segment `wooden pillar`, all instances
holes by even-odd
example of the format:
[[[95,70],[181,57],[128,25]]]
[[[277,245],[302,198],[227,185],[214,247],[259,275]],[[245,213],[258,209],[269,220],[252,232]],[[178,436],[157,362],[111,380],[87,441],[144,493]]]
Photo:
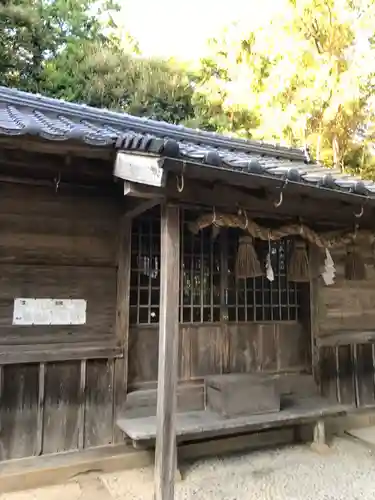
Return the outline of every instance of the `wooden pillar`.
[[[163,204],[161,211],[161,284],[159,330],[159,354],[157,404],[157,426],[155,460],[155,500],[174,500],[174,487],[176,464],[176,435],[175,431],[176,397],[178,369],[179,305],[180,238],[180,216],[178,207],[168,204]]]
[[[117,346],[123,347],[123,357],[114,360],[114,407],[113,440],[114,443],[123,442],[123,435],[116,425],[116,421],[122,413],[126,400],[127,390],[128,368],[128,347],[129,325],[129,308],[130,286],[131,262],[131,241],[132,221],[129,217],[123,216],[120,221],[119,234],[118,262],[117,279],[117,296],[116,319],[116,328],[115,326]]]
[[[325,424],[323,420],[319,420],[314,424],[313,433],[313,442],[317,445],[325,445],[326,443],[325,430]]]
[[[325,423],[323,419],[319,419],[314,423],[313,432],[313,441],[311,445],[311,449],[316,452],[320,454],[326,454],[330,452],[330,448],[326,443]]]
[[[319,348],[317,344],[317,337],[319,333],[319,277],[320,257],[319,250],[315,245],[310,245],[309,251],[310,257],[310,302],[309,306],[310,312],[310,326],[311,346],[312,368],[312,374],[317,385],[321,393],[321,386],[320,361]]]

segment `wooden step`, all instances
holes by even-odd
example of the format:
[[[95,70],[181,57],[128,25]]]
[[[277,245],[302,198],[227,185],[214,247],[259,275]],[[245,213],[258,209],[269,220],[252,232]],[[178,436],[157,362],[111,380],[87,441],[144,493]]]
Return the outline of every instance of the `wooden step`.
[[[125,406],[124,417],[127,418],[137,418],[157,415],[156,414],[157,400],[157,389],[135,390],[128,394]],[[205,405],[204,398],[204,384],[188,384],[178,386],[177,393],[177,412],[187,412],[204,410]]]

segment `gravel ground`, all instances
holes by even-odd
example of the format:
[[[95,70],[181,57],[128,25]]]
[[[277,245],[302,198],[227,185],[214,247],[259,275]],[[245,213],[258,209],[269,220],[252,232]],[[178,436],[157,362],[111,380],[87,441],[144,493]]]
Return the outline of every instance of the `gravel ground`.
[[[337,439],[333,442],[330,453],[322,455],[312,451],[306,444],[270,451],[263,451],[221,458],[215,458],[197,462],[182,470],[184,479],[176,485],[176,500],[191,499],[206,500],[344,500],[375,499],[375,457],[372,452],[361,445],[345,439]],[[84,499],[97,500],[152,500],[153,469],[148,469],[125,471],[120,473],[103,475],[99,477],[68,485],[0,496],[0,500],[68,500]]]

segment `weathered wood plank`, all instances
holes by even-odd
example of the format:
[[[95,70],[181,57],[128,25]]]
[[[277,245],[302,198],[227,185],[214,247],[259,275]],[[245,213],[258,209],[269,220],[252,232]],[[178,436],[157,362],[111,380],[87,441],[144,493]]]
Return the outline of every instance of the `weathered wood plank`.
[[[336,367],[335,354],[335,350],[331,347],[325,347],[320,349],[319,358],[320,387],[322,395],[328,398],[332,402],[337,400],[336,373],[337,375]]]
[[[156,415],[157,397],[157,389],[147,389],[145,390],[137,390],[130,393],[128,395],[123,416],[127,418]],[[177,389],[177,411],[179,412],[196,411],[203,410],[205,405],[204,396],[204,384],[180,384]]]
[[[221,352],[220,369],[221,373],[228,373],[230,368],[230,340],[228,320],[229,320],[228,301],[228,248],[229,240],[228,230],[225,228],[220,231],[219,235],[221,248],[220,259],[220,309],[221,331],[221,335],[219,339],[220,342],[218,347]]]
[[[78,449],[82,450],[84,448],[85,432],[86,408],[86,394],[87,372],[87,360],[81,360],[80,375],[79,402],[80,401],[79,405],[78,426]]]
[[[84,443],[85,448],[110,444],[113,442],[114,399],[114,365],[113,361],[99,360],[92,360],[87,362],[86,408],[85,410]]]
[[[43,453],[53,453],[77,449],[78,445],[79,412],[80,398],[80,382],[81,366],[80,362],[71,361],[62,363],[52,363],[47,365],[46,375],[45,394],[44,428],[43,439]]]
[[[354,409],[352,405],[329,404],[324,398],[315,397],[296,400],[293,405],[278,412],[259,415],[244,416],[224,419],[216,413],[208,410],[197,412],[182,413],[177,415],[176,432],[180,442],[215,436],[249,432],[312,422],[331,416],[344,416]],[[144,417],[136,419],[121,419],[118,424],[125,434],[135,441],[150,440],[155,439],[156,433],[156,417]]]
[[[255,372],[260,367],[261,361],[259,358],[258,339],[258,333],[256,325],[246,324],[240,324],[236,325],[228,325],[230,340],[230,371],[233,373],[248,373]]]
[[[41,455],[43,450],[43,437],[44,415],[45,391],[45,363],[40,363],[39,367],[38,390],[38,397],[37,420],[36,455]]]
[[[357,369],[358,391],[358,400],[359,406],[366,406],[373,405],[375,401],[374,372],[372,356],[372,346],[369,344],[357,345]]]
[[[309,285],[309,290],[308,294],[309,298],[308,318],[309,328],[308,328],[310,339],[310,354],[312,374],[316,383],[320,388],[319,363],[319,349],[317,345],[317,341],[319,336],[319,328],[321,311],[320,302],[320,279],[319,275],[320,267],[320,250],[314,245],[309,245],[310,280]]]
[[[44,264],[108,266],[115,267],[116,263],[116,246],[117,240],[116,229],[119,213],[119,204],[115,198],[87,196],[83,193],[70,194],[63,192],[56,193],[53,189],[48,188],[8,185],[2,184],[2,197],[0,205],[0,222],[2,229],[2,238],[0,244],[0,263]]]
[[[117,262],[117,287],[116,310],[116,324],[115,328],[117,345],[120,346],[123,352],[123,358],[115,363],[113,367],[114,373],[114,410],[116,417],[121,414],[126,398],[129,368],[129,309],[130,287],[131,261],[131,249],[132,223],[131,219],[123,216],[120,220],[120,224],[118,228],[119,236],[119,244]],[[115,419],[113,419],[113,438],[114,442],[122,442],[122,437],[114,423]]]
[[[161,288],[159,334],[159,359],[158,382],[157,417],[156,448],[155,455],[155,500],[174,500],[174,487],[176,460],[176,442],[175,427],[177,396],[178,360],[179,308],[179,282],[180,260],[180,215],[178,207],[169,205],[162,205],[161,230]]]
[[[278,370],[284,370],[295,367],[305,367],[306,371],[309,367],[308,354],[308,344],[310,340],[308,333],[299,323],[279,323],[274,326],[276,330],[278,361]]]
[[[114,329],[116,294],[116,270],[108,268],[16,265],[0,265],[2,287],[0,291],[0,344],[17,344],[58,343],[79,342],[109,338],[114,335]],[[68,298],[85,299],[87,303],[86,325],[40,326],[12,326],[13,314],[13,300],[22,297]],[[93,287],[93,280],[101,285]]]
[[[283,331],[280,325],[271,324],[267,325],[258,325],[258,334],[259,356],[261,361],[260,368],[262,370],[277,370],[277,341],[279,341],[279,346],[283,346],[283,352],[289,351],[292,344],[290,337],[289,331],[285,331],[286,335],[282,335]],[[283,368],[282,362],[280,367]]]
[[[339,376],[340,384],[341,402],[344,404],[355,404],[356,394],[354,376],[354,372],[352,351],[351,346],[338,346],[339,356]]]
[[[189,333],[191,337],[191,378],[196,378],[203,377],[210,374],[219,374],[223,372],[222,364],[223,362],[223,337],[220,324],[216,325],[205,325],[186,327],[183,328],[189,328]]]
[[[37,444],[38,400],[38,390],[39,368],[38,364],[29,364],[27,365],[15,365],[3,367],[3,389],[2,393],[0,414],[1,426],[0,451],[0,459],[3,460],[33,456],[37,450]]]
[[[335,346],[355,344],[372,344],[375,340],[375,330],[362,331],[358,329],[359,330],[341,330],[337,331],[333,330],[329,334],[322,336],[317,339],[317,344],[319,347],[328,346]]]
[[[107,340],[105,336],[103,340],[97,341],[70,343],[55,343],[27,345],[20,344],[14,345],[1,345],[0,358],[0,363],[4,365],[23,363],[40,363],[87,359],[110,359],[122,356],[122,350],[116,346],[114,340]]]
[[[129,330],[129,351],[128,360],[129,364],[128,371],[128,385],[140,382],[153,381],[157,381],[158,365],[158,331],[157,326],[153,327],[131,327]]]

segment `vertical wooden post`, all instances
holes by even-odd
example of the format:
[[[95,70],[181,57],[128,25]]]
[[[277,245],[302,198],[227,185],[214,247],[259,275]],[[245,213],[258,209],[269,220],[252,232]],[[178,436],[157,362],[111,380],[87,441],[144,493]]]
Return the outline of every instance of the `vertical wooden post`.
[[[124,215],[120,220],[117,279],[117,295],[116,318],[116,337],[117,345],[122,347],[123,351],[123,358],[114,359],[114,404],[113,412],[114,416],[113,421],[113,442],[123,442],[123,435],[116,426],[116,422],[126,400],[128,371],[128,347],[129,325],[129,308],[130,286],[131,262],[131,242],[132,220]]]
[[[155,461],[155,500],[174,500],[174,487],[176,464],[176,435],[175,431],[176,397],[178,370],[179,300],[180,243],[180,216],[178,207],[168,204],[163,204],[161,212],[161,283],[159,333],[159,354],[157,404],[157,427]]]
[[[222,336],[221,362],[220,373],[229,373],[230,369],[230,338],[228,330],[228,318],[229,320],[228,311],[228,230],[224,228],[220,231],[219,235],[221,251],[220,256],[220,270],[221,274],[220,301],[221,336]]]
[[[314,245],[310,245],[309,249],[310,265],[310,294],[309,292],[310,302],[309,306],[310,312],[310,329],[311,345],[312,367],[312,373],[315,381],[321,393],[320,359],[317,343],[317,337],[319,334],[319,263],[320,265],[319,249]]]
[[[317,445],[325,445],[326,443],[325,428],[325,424],[323,420],[318,420],[315,424],[313,430],[313,442]]]

